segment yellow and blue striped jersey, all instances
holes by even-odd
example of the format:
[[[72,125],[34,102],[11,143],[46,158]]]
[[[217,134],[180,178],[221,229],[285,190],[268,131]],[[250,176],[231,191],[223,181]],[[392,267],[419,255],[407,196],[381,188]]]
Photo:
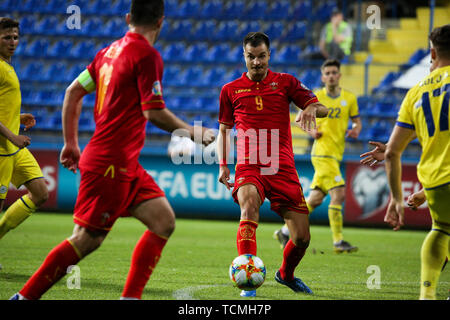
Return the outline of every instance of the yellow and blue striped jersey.
[[[311,156],[336,158],[334,159],[341,161],[343,157],[345,146],[345,137],[348,126],[348,122],[350,118],[355,118],[359,116],[359,111],[357,103],[357,99],[355,95],[347,90],[341,89],[340,95],[336,97],[332,97],[327,94],[326,88],[322,88],[315,93],[319,101],[329,109],[328,116],[324,118],[317,118],[316,120],[318,131],[322,132],[322,136],[314,141],[312,149]]]
[[[397,125],[403,127],[415,130],[418,139],[422,147],[422,153],[417,170],[418,177],[423,186],[428,189],[450,183],[450,142],[449,119],[450,87],[450,66],[446,66],[435,70],[415,86],[409,90],[402,103],[397,120]]]
[[[0,122],[15,134],[19,134],[20,124],[20,119],[21,97],[20,86],[18,78],[13,67],[5,61],[0,59]],[[0,155],[7,155],[15,153],[19,148],[13,144],[3,136],[0,134]]]

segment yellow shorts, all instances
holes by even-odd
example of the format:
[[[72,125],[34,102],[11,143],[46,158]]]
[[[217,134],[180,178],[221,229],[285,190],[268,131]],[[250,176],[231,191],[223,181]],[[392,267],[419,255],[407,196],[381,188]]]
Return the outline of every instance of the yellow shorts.
[[[444,231],[450,234],[450,184],[448,184],[443,186],[427,190],[425,188],[425,193],[433,223],[433,227]]]
[[[30,181],[39,178],[43,178],[43,175],[39,165],[34,157],[28,149],[24,148],[14,154],[7,156],[0,156],[0,200],[6,199],[10,183],[14,184],[17,188]]]
[[[345,182],[342,176],[340,169],[340,162],[333,158],[311,156],[311,161],[315,171],[313,179],[309,189],[319,189],[326,194],[332,189],[338,187],[344,186]]]

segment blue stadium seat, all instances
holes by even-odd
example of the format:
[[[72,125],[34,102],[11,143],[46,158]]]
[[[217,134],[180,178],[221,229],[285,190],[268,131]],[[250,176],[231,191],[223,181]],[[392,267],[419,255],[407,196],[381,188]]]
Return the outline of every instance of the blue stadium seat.
[[[175,42],[173,43],[168,43],[161,53],[164,61],[171,62],[179,62],[183,60],[183,56],[186,49],[184,44],[180,42]]]
[[[303,72],[299,79],[299,80],[309,88],[313,90],[321,85],[321,75],[319,70],[315,69],[308,69],[304,72]]]
[[[242,61],[244,61],[243,54],[243,49],[241,45],[238,45],[229,50],[229,51],[226,56],[226,61],[230,63],[238,63]]]
[[[203,77],[203,68],[199,66],[192,66],[194,67],[189,67],[184,74],[184,82],[190,86],[197,87],[201,86],[201,84]]]
[[[305,0],[301,1],[297,1],[293,8],[289,16],[290,21],[292,19],[294,20],[301,21],[309,19],[311,15],[313,7],[312,5],[312,1],[310,0]]]
[[[85,132],[91,132],[95,130],[95,122],[93,118],[93,114],[92,111],[88,110],[83,110],[80,115],[79,122],[79,127],[80,131]]]
[[[201,6],[200,1],[198,0],[185,0],[179,5],[178,10],[178,17],[186,19],[192,19],[196,18],[200,16]]]
[[[118,0],[111,5],[110,10],[110,14],[114,15],[123,16],[127,13],[128,13],[130,8],[131,2],[131,0]]]
[[[202,105],[202,110],[204,110],[210,112],[218,112],[219,108],[219,102],[217,97],[201,97]]]
[[[267,3],[264,1],[258,0],[254,0],[247,4],[247,5],[244,11],[244,17],[247,19],[257,20],[260,19],[266,19],[266,12],[268,8]]]
[[[176,0],[166,0],[165,3],[164,13],[167,18],[173,18],[178,17],[178,1]]]
[[[386,142],[389,138],[390,133],[392,128],[391,124],[388,121],[384,120],[379,120],[374,123],[374,124],[369,130],[369,136],[375,141],[377,141]]]
[[[289,25],[283,37],[283,40],[290,41],[294,41],[304,39],[306,36],[306,32],[307,24],[303,22],[299,21],[293,23]]]
[[[164,97],[165,103],[167,108],[168,108],[171,110],[175,110],[175,111],[183,109],[182,108],[180,98],[177,96],[171,95],[169,95]]]
[[[196,43],[188,47],[185,52],[183,57],[185,62],[196,63],[203,62],[205,59],[206,54],[208,50],[208,44],[204,42],[199,42],[201,43]]]
[[[274,21],[267,24],[266,29],[265,27],[264,31],[269,37],[269,38],[273,40],[278,39],[282,36],[284,29],[284,25],[282,22],[278,21]]]
[[[89,3],[87,8],[86,9],[82,9],[81,12],[84,12],[88,14],[95,15],[100,15],[104,16],[113,14],[111,11],[111,0],[94,0]]]
[[[372,108],[372,98],[369,96],[359,96],[357,99],[358,106],[360,115],[364,116],[369,114]]]
[[[329,21],[333,10],[338,7],[335,1],[326,1],[321,3],[313,9],[312,17],[313,15],[313,20],[318,21],[322,23],[325,23]]]
[[[284,64],[293,64],[298,63],[299,59],[299,55],[301,51],[299,46],[293,45],[286,45],[280,49],[274,57],[274,62]]]
[[[49,66],[49,67],[43,75],[42,80],[48,81],[51,82],[66,82],[65,74],[67,70],[67,66],[66,63],[62,62],[58,62]]]
[[[96,95],[95,93],[91,93],[84,96],[83,101],[83,107],[93,108],[95,105]]]
[[[34,29],[35,33],[42,35],[50,36],[58,34],[57,33],[57,27],[60,21],[59,20],[56,16],[46,16],[36,25]]]
[[[200,17],[206,19],[217,19],[222,16],[223,6],[223,2],[220,0],[215,0],[211,1],[207,1],[200,10]]]
[[[4,0],[0,1],[0,11],[3,12],[8,12],[12,11],[16,3],[14,3],[12,2],[16,0]]]
[[[62,117],[61,112],[60,110],[56,110],[51,114],[49,114],[49,127],[52,130],[60,131],[62,128]]]
[[[41,12],[41,4],[40,0],[22,0],[17,3],[16,4],[14,9],[22,13],[36,13]]]
[[[79,74],[85,70],[87,66],[83,63],[79,63],[71,66],[68,70],[65,76],[67,82],[71,82],[79,76]]]
[[[41,4],[42,11],[43,13],[52,14],[66,14],[67,8],[67,1],[65,0],[49,0],[46,4],[42,5]]]
[[[23,56],[25,52],[28,45],[28,43],[26,39],[21,39],[20,38],[19,43],[15,51],[15,56],[18,57]]]
[[[224,76],[223,82],[226,83],[230,82],[242,77],[242,75],[244,71],[244,69],[237,68],[230,71]]]
[[[38,20],[38,19],[36,15],[25,15],[19,19],[20,25],[20,30],[22,34],[36,34],[35,29],[36,24],[37,26]]]
[[[212,40],[221,41],[234,41],[238,38],[237,37],[239,26],[238,22],[234,20],[230,21],[223,21],[219,23],[215,32],[214,38],[216,38]]]
[[[94,17],[90,18],[82,25],[81,32],[82,35],[92,37],[97,37],[108,36],[108,35],[104,33],[103,27],[105,23],[104,22],[100,17]]]
[[[227,62],[227,54],[229,53],[230,49],[230,45],[227,43],[221,43],[211,47],[208,51],[205,56],[205,61],[212,62]]]
[[[245,2],[242,0],[232,0],[227,2],[225,6],[224,6],[220,16],[221,19],[229,20],[234,19],[239,19],[243,17],[244,17],[245,6]]]
[[[170,66],[170,65],[164,69],[163,82],[163,87],[168,86],[177,86],[182,85],[181,82],[183,72],[181,68],[178,66]]]
[[[88,40],[84,41],[81,41],[75,45],[74,45],[70,51],[70,57],[78,59],[85,59],[90,60],[94,58],[96,53],[95,50],[95,42],[92,40]]]
[[[241,40],[250,32],[262,31],[261,30],[261,24],[258,22],[260,21],[250,21],[246,22],[242,22],[241,25],[241,26],[236,34],[236,38],[240,40]]]
[[[62,91],[46,90],[44,90],[39,92],[39,96],[38,100],[36,104],[48,106],[62,106],[63,101],[64,97],[64,92]]]
[[[192,21],[188,20],[178,20],[173,22],[165,35],[165,40],[176,41],[189,40],[190,33],[193,28],[193,26]]]
[[[290,9],[290,5],[289,1],[285,0],[281,0],[283,1],[277,1],[273,3],[267,8],[266,13],[266,18],[270,20],[281,20],[286,19],[286,18],[289,14]]]
[[[104,34],[111,38],[118,38],[124,36],[127,31],[128,30],[123,18],[121,17],[116,17],[108,19],[106,24],[104,27]]]
[[[223,67],[212,67],[205,72],[203,76],[202,83],[203,87],[220,87],[224,85],[224,79],[227,72],[227,71],[228,70]]]
[[[26,48],[24,52],[24,56],[29,57],[38,57],[38,58],[47,56],[47,51],[50,45],[50,41],[45,38],[41,38],[29,44]]]
[[[52,58],[61,58],[68,57],[71,49],[72,49],[73,45],[72,41],[70,40],[64,39],[66,40],[61,40],[54,43],[48,50],[47,55]]]
[[[46,108],[38,107],[40,108],[34,108],[30,110],[30,112],[34,117],[36,121],[36,124],[34,128],[37,129],[43,130],[48,129],[48,124],[49,114]]]
[[[199,21],[191,33],[190,38],[195,41],[202,41],[213,40],[214,33],[216,29],[216,22],[213,20],[207,20],[205,21]]]

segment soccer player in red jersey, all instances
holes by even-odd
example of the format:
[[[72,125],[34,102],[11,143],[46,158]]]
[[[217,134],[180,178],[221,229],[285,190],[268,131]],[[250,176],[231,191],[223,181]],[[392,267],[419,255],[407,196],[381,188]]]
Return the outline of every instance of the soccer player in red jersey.
[[[220,96],[219,133],[217,140],[218,156],[220,164],[219,181],[229,189],[234,186],[229,182],[231,172],[227,166],[227,160],[230,144],[229,132],[235,125],[237,130],[237,161],[233,195],[234,201],[240,205],[241,211],[240,223],[237,234],[237,244],[238,254],[256,254],[256,230],[259,218],[259,209],[266,197],[270,200],[272,210],[283,217],[291,233],[291,239],[287,244],[283,253],[283,262],[275,277],[276,281],[289,287],[296,292],[313,293],[299,278],[294,277],[294,271],[305,253],[310,241],[308,211],[295,166],[290,125],[290,103],[292,102],[301,109],[296,120],[303,129],[315,127],[315,117],[325,117],[328,111],[326,107],[319,103],[315,95],[292,75],[269,71],[270,47],[269,39],[264,33],[251,32],[244,39],[243,43],[246,66],[248,70],[241,77],[223,86]],[[243,292],[241,296],[255,296],[255,291]]]
[[[59,158],[63,166],[74,172],[79,168],[81,175],[80,189],[74,210],[74,231],[72,236],[55,247],[49,254],[41,266],[13,299],[39,299],[48,289],[65,275],[68,267],[77,263],[100,246],[118,217],[132,215],[148,227],[138,242],[132,256],[131,265],[121,299],[140,299],[145,286],[160,257],[162,251],[175,226],[175,215],[163,192],[138,162],[140,151],[144,145],[147,119],[161,128],[171,132],[177,129],[185,129],[194,137],[194,128],[179,119],[165,107],[161,86],[163,63],[160,55],[153,46],[160,32],[164,17],[164,0],[132,0],[130,12],[126,17],[129,30],[125,36],[99,52],[87,70],[67,88],[62,112],[64,145]],[[78,143],[78,121],[81,109],[83,95],[96,89],[96,100],[94,114],[96,128],[93,136],[81,155]],[[202,127],[203,133],[203,143],[208,144],[214,140],[214,133]]]

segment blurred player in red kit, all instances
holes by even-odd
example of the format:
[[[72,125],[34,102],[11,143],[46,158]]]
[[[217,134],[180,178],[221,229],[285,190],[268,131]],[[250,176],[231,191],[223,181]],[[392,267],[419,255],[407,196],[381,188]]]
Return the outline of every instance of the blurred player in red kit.
[[[219,180],[230,190],[230,171],[226,164],[230,145],[229,131],[235,126],[237,130],[237,161],[233,195],[235,202],[239,204],[241,209],[240,223],[237,234],[237,244],[238,254],[256,254],[256,230],[259,218],[259,209],[266,197],[271,201],[271,209],[283,217],[291,233],[291,239],[284,248],[282,265],[275,275],[275,280],[297,292],[313,293],[299,278],[294,277],[294,271],[305,253],[310,241],[308,211],[295,166],[290,125],[290,103],[292,102],[300,108],[296,121],[305,129],[315,128],[315,117],[325,117],[328,112],[327,108],[319,103],[315,95],[299,81],[289,74],[272,72],[269,68],[270,50],[269,38],[262,32],[251,32],[244,39],[243,43],[246,66],[248,70],[239,78],[225,85],[220,93],[219,134],[217,140],[217,151],[220,164]],[[255,296],[255,291],[242,291],[241,296]]]
[[[148,121],[169,132],[179,129],[185,129],[194,137],[194,128],[179,119],[165,107],[161,84],[163,72],[163,64],[160,54],[153,46],[160,32],[164,17],[164,0],[133,0],[126,18],[129,29],[125,36],[98,52],[91,65],[67,88],[62,112],[64,145],[59,158],[63,166],[74,172],[79,168],[81,175],[80,189],[74,211],[75,228],[72,236],[55,247],[49,254],[41,266],[13,299],[38,299],[54,284],[64,276],[68,267],[77,263],[100,246],[119,216],[134,216],[148,228],[137,243],[132,256],[131,265],[121,299],[140,299],[145,286],[160,257],[162,251],[175,226],[175,215],[163,192],[138,162],[138,158],[145,141],[145,128]],[[95,90],[96,94],[94,113],[96,128],[93,136],[81,155],[78,143],[78,121],[84,95]],[[214,140],[214,134],[205,128],[198,128],[203,134],[203,143],[208,144]]]

